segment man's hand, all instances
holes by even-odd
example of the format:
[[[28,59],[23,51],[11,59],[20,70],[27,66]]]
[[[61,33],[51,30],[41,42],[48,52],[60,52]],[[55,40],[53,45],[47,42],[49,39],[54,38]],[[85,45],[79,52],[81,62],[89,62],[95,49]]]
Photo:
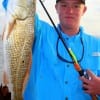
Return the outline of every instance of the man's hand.
[[[89,70],[87,70],[88,75],[91,77],[91,80],[89,80],[83,77],[80,77],[80,81],[81,79],[83,83],[83,88],[87,89],[83,91],[87,92],[86,93],[92,94],[96,94],[100,95],[100,77],[98,77]]]

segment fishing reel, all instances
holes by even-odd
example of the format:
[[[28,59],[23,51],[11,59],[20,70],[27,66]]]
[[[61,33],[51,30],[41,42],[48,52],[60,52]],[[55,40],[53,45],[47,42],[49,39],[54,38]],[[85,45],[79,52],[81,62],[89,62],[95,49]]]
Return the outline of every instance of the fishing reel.
[[[91,77],[88,75],[87,70],[83,70],[83,68],[80,72],[79,70],[79,75],[82,77],[84,77],[89,80],[91,80]]]
[[[82,77],[87,78],[85,79],[91,80],[91,77],[88,75],[87,70],[83,70],[83,68],[80,72],[79,70],[79,75]],[[83,88],[83,90],[88,90],[85,88]],[[84,84],[86,84],[85,82]]]

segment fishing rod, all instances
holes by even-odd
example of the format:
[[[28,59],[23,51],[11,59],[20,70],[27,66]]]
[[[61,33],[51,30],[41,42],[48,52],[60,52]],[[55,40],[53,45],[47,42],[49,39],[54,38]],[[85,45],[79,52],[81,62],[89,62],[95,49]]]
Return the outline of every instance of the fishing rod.
[[[43,8],[50,20],[56,31],[62,42],[69,55],[70,55],[73,61],[76,62],[77,62],[76,58],[73,53],[70,47],[69,49],[65,42],[63,38],[62,37],[61,31],[60,33],[56,26],[54,22],[51,17],[46,8],[41,0],[39,0]],[[77,66],[77,70],[80,71],[82,69],[78,68],[78,63]],[[75,63],[75,64],[76,64],[77,63]]]
[[[77,71],[79,72],[80,76],[84,75],[82,73],[84,72],[80,70],[82,70],[79,64],[78,63],[78,62],[72,50],[71,49],[70,47],[69,49],[65,42],[63,38],[62,37],[61,31],[60,33],[56,26],[54,22],[51,17],[46,8],[41,0],[39,0],[44,10],[49,18],[55,29],[63,44],[68,53],[71,57],[74,63],[74,65]]]
[[[87,70],[82,69],[78,62],[78,61],[74,53],[71,49],[71,48],[68,47],[63,38],[61,33],[57,28],[54,22],[51,17],[46,8],[41,0],[39,0],[43,8],[51,22],[54,27],[56,31],[64,46],[70,56],[74,63],[73,63],[75,68],[79,74],[80,76],[84,76],[86,78],[90,80],[91,78],[86,71]],[[91,95],[92,99],[93,100],[98,100],[97,96],[95,95]]]

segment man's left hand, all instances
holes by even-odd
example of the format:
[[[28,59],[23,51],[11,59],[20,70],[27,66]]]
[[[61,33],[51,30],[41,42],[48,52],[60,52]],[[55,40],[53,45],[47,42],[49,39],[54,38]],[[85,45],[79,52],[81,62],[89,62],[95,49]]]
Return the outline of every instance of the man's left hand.
[[[96,94],[100,95],[100,77],[98,77],[89,70],[87,70],[87,72],[90,78],[91,76],[91,79],[89,80],[84,77],[80,77],[80,79],[83,83],[83,88],[85,88],[84,92],[85,91],[87,93],[92,94]]]

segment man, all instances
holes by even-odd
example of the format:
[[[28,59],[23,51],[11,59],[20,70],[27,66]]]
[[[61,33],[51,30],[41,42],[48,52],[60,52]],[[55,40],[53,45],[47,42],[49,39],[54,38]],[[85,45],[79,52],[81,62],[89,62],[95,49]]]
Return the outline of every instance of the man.
[[[28,82],[25,90],[23,95],[24,99],[25,100],[92,100],[90,93],[91,94],[99,94],[96,92],[92,92],[96,90],[90,90],[90,83],[92,83],[93,79],[97,81],[98,78],[100,81],[100,78],[96,76],[100,70],[100,56],[98,52],[100,52],[100,45],[99,40],[94,37],[91,36],[86,34],[84,30],[80,25],[81,18],[85,13],[87,9],[86,5],[85,4],[85,0],[56,0],[56,4],[55,6],[59,19],[60,23],[57,27],[58,31],[60,32],[63,39],[68,47],[71,48],[77,58],[80,65],[82,69],[88,69],[91,71],[87,71],[91,78],[91,80],[88,80],[82,77],[81,80],[79,74],[76,70],[73,63],[74,63],[71,58],[69,54],[66,50],[64,45],[54,28],[47,23],[42,21],[36,16],[35,23],[35,39],[33,47],[33,59],[32,66]],[[89,84],[83,84],[84,82]],[[86,87],[86,90],[82,89]],[[97,84],[94,81],[95,85]]]

